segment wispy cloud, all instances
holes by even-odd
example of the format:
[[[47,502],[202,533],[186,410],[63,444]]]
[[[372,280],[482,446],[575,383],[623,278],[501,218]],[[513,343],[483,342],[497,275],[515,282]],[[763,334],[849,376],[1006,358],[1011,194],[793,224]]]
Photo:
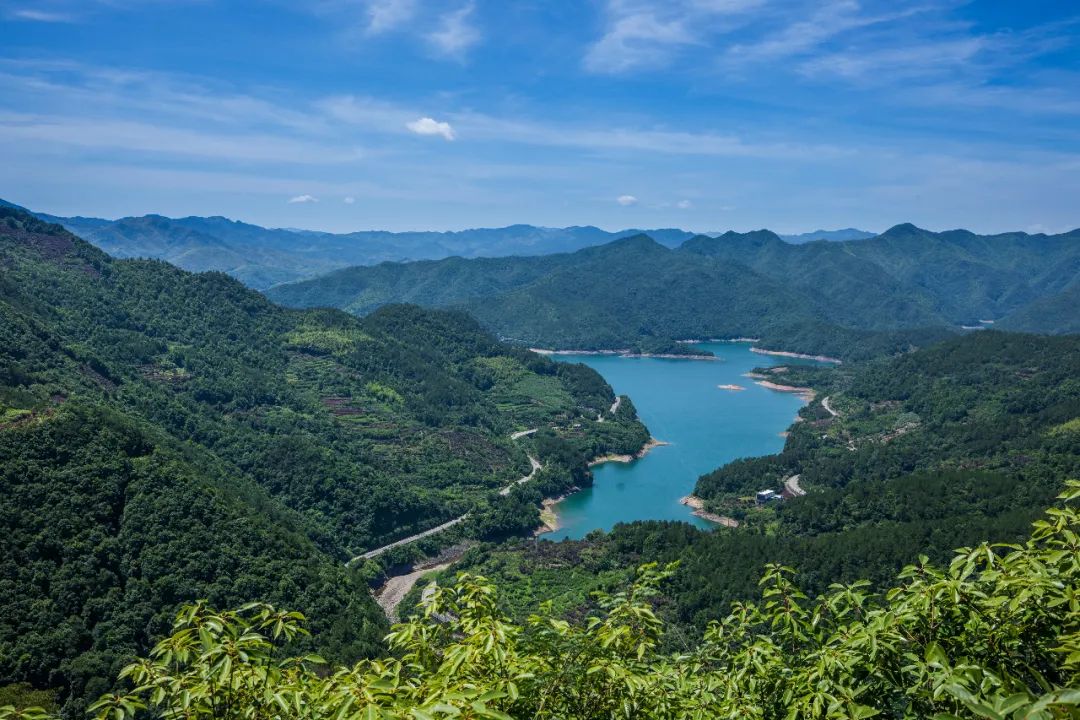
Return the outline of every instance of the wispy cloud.
[[[100,13],[112,11],[137,11],[168,2],[179,4],[185,2],[191,3],[202,2],[206,0],[7,0],[1,4],[9,7],[0,8],[0,16],[8,19],[46,23],[72,23],[88,21]]]
[[[681,47],[706,44],[709,32],[716,30],[717,21],[723,19],[728,21],[763,4],[765,0],[608,0],[605,10],[606,28],[602,36],[589,47],[584,58],[584,67],[591,72],[615,74],[642,68],[650,68],[665,65]]]
[[[344,94],[342,82],[293,87],[64,62],[0,59],[0,186],[39,188],[40,197],[68,197],[92,213],[96,202],[129,210],[167,209],[180,196],[194,213],[257,205],[267,217],[293,223],[304,195],[323,202],[303,207],[304,214],[341,218],[341,224],[382,223],[447,225],[449,216],[464,224],[548,220],[560,223],[624,223],[628,213],[645,221],[677,224],[724,211],[724,223],[751,226],[841,222],[881,228],[899,220],[955,217],[957,226],[985,207],[984,228],[1067,223],[1069,197],[1075,198],[1080,170],[1076,127],[1047,113],[1080,113],[1077,77],[1058,67],[1053,76],[1013,72],[1023,82],[993,83],[993,71],[1027,51],[1020,34],[977,36],[969,26],[936,27],[915,43],[908,34],[889,44],[875,36],[897,29],[885,23],[822,41],[781,62],[759,64],[780,87],[820,90],[822,105],[864,93],[859,112],[880,101],[883,113],[906,112],[917,124],[890,115],[888,132],[875,134],[873,126],[829,126],[826,112],[784,116],[783,122],[745,121],[723,101],[706,95],[672,109],[648,98],[631,107],[620,93],[618,112],[596,112],[606,100],[582,102],[569,87],[562,103],[518,97],[494,101],[471,94],[392,88],[377,96],[379,85],[364,86],[366,94]],[[745,45],[798,21],[790,14],[747,35]],[[907,63],[907,82],[879,89],[872,81]],[[697,25],[689,26],[693,43],[667,45],[674,54],[705,51]],[[1051,208],[1019,220],[1011,189],[1034,208]],[[610,185],[612,177],[635,179],[624,199]],[[967,122],[939,133],[930,123],[944,127],[959,116]],[[771,89],[756,96],[772,103],[781,92]],[[988,157],[1009,158],[1009,163],[975,162]],[[1030,133],[1000,132],[1015,127],[1039,129]],[[588,77],[588,84],[622,82]],[[468,147],[443,146],[456,137]],[[711,66],[697,78],[709,83]],[[681,68],[662,79],[673,82]]]
[[[745,157],[798,159],[811,157],[823,159],[849,155],[855,152],[853,148],[820,142],[761,140],[730,134],[655,129],[636,127],[613,127],[609,125],[549,123],[505,118],[473,113],[459,113],[451,116],[455,125],[467,132],[470,138],[548,147],[574,148],[593,153],[609,152],[646,153],[708,157]]]
[[[463,62],[471,49],[484,38],[476,23],[476,0],[463,0],[464,4],[452,4],[443,0],[311,0],[298,6],[318,17],[330,20],[343,33],[345,44],[370,43],[380,38],[409,37],[416,41],[427,57]]]
[[[437,28],[425,36],[436,54],[459,60],[463,60],[470,49],[481,40],[481,33],[472,20],[476,5],[471,1],[455,10],[447,12],[440,16]]]
[[[280,162],[305,165],[338,164],[354,162],[363,156],[359,148],[287,137],[278,134],[253,132],[241,134],[225,134],[206,129],[171,127],[156,123],[114,118],[97,118],[0,112],[0,133],[9,141],[46,143],[59,147],[113,150],[129,153],[143,153],[164,157],[204,158],[225,162]]]
[[[367,4],[367,20],[366,29],[367,33],[375,35],[399,28],[413,19],[417,12],[417,0],[370,0]]]
[[[918,6],[910,7],[897,11],[878,13],[866,13],[857,0],[829,0],[819,4],[815,3],[809,16],[792,21],[775,33],[769,33],[756,42],[735,44],[726,53],[727,61],[766,61],[799,55],[816,49],[823,43],[845,33],[891,22],[927,11],[927,8]]]
[[[451,140],[460,135],[482,142],[580,150],[590,154],[603,153],[730,157],[825,158],[851,153],[848,149],[824,143],[754,139],[730,134],[534,119],[470,112],[450,112],[438,120],[413,108],[385,100],[350,95],[280,101],[235,92],[189,78],[181,81],[166,75],[62,63],[33,64],[0,62],[0,96],[20,98],[19,106],[33,111],[12,110],[0,115],[4,136],[65,146],[146,152],[179,158],[212,158],[222,162],[272,162],[302,165],[346,165],[373,154],[393,153],[394,147],[374,137],[398,135],[405,128],[414,133]]]
[[[287,204],[307,204],[320,202],[317,198],[309,194],[303,194],[301,195],[293,196],[287,200]]]
[[[449,141],[455,140],[455,134],[453,129],[449,123],[437,121],[429,117],[423,117],[407,123],[406,127],[412,132],[419,135],[432,136],[440,136]]]
[[[627,207],[632,206],[638,204],[639,201],[637,197],[629,194],[625,194],[617,197],[616,201],[620,206]]]
[[[663,61],[674,46],[694,43],[694,38],[681,19],[660,19],[653,11],[643,11],[619,16],[613,20],[611,28],[588,51],[585,57],[585,68],[595,72],[619,73],[645,65],[653,65]]]
[[[920,77],[939,76],[955,72],[958,66],[969,63],[988,47],[989,41],[983,37],[965,37],[963,38],[919,43],[883,49],[866,49],[827,53],[805,61],[798,66],[799,72],[810,77],[834,76],[850,80],[867,80],[876,81],[885,77],[889,82]]]
[[[77,21],[76,15],[66,12],[52,11],[29,8],[19,8],[8,11],[7,16],[12,19],[27,21],[50,23],[69,23]]]

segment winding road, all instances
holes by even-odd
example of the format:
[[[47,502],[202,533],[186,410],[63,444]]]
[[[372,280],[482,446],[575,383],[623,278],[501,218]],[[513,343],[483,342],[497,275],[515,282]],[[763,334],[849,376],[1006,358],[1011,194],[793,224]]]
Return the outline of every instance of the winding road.
[[[833,417],[838,417],[839,413],[832,408],[829,403],[830,398],[831,397],[827,396],[822,399],[821,404],[824,409]]]
[[[355,562],[362,559],[371,559],[377,557],[385,552],[394,548],[409,544],[415,541],[440,532],[460,523],[467,519],[471,513],[466,513],[461,516],[435,527],[361,554],[350,559],[345,566],[350,566]]]
[[[503,496],[509,495],[514,486],[523,484],[533,479],[538,471],[542,469],[542,465],[536,458],[529,454],[528,456],[532,469],[530,473],[500,490],[499,494]]]
[[[435,527],[399,540],[384,546],[363,553],[352,558],[346,563],[346,567],[350,567],[354,563],[361,560],[372,559],[394,548],[400,547],[443,531],[464,521],[469,517],[471,513],[467,513]],[[514,486],[525,483],[533,479],[538,471],[542,469],[542,465],[533,455],[527,455],[531,465],[531,473],[511,483],[498,493],[504,496],[509,494]],[[515,440],[536,433],[538,429],[533,428],[511,434],[510,439]],[[394,577],[387,581],[388,587]],[[411,584],[405,589],[406,593]]]

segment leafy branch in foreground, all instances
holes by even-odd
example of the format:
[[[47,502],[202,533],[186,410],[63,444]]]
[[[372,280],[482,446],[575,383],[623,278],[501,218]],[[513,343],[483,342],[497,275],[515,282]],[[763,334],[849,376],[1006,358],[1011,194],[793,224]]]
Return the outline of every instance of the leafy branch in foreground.
[[[711,625],[694,653],[663,656],[656,649],[663,628],[650,603],[674,568],[645,565],[628,591],[597,597],[599,612],[577,624],[556,617],[544,606],[522,626],[513,625],[498,611],[495,588],[483,578],[461,574],[455,587],[432,587],[420,612],[387,636],[395,656],[330,671],[318,656],[292,657],[283,651],[303,631],[303,616],[256,603],[231,612],[216,612],[203,603],[187,607],[178,615],[173,634],[121,673],[135,686],[129,694],[103,697],[92,709],[99,720],[121,720],[144,716],[172,718],[299,718],[344,720],[386,718],[783,718],[1080,718],[1080,515],[1072,505],[1080,495],[1080,482],[1071,481],[1062,496],[1063,506],[1049,510],[1023,545],[985,545],[960,549],[948,568],[936,568],[923,559],[902,571],[899,584],[882,597],[870,595],[864,582],[834,586],[822,596],[811,600],[791,581],[792,569],[770,565],[764,577],[761,604],[736,603],[727,618]],[[41,720],[43,711],[0,708],[0,720]]]

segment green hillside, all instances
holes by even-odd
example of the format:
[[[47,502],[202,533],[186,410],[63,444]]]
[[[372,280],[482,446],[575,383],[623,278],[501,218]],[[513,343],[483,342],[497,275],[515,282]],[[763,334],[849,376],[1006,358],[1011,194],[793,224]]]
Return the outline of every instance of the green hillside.
[[[1040,298],[1009,314],[993,326],[1005,330],[1021,329],[1027,331],[1053,334],[1080,333],[1080,281],[1059,292]]]
[[[352,267],[333,272],[319,278],[317,282],[307,282],[279,285],[266,292],[274,301],[293,307],[335,307],[362,316],[384,305],[399,302],[408,302],[430,307],[443,307],[455,305],[464,297],[491,297],[533,282],[560,265],[571,263],[571,255],[556,255],[545,257],[485,258],[469,260],[456,257],[438,261],[425,260],[412,263],[382,263],[369,267]]]
[[[283,310],[222,273],[193,275],[159,261],[117,261],[60,228],[13,209],[0,209],[0,513],[5,531],[0,547],[4,611],[0,620],[0,684],[25,680],[76,698],[101,691],[125,655],[145,649],[177,604],[205,596],[225,605],[270,598],[320,617],[313,645],[330,657],[350,660],[377,651],[385,625],[364,584],[344,569],[355,554],[469,514],[456,536],[500,537],[536,527],[541,490],[556,492],[589,480],[585,462],[596,453],[637,451],[649,436],[626,401],[613,416],[611,388],[594,372],[500,344],[464,315],[393,305],[361,320],[337,311]],[[543,478],[506,496],[497,492],[530,471],[529,452],[545,465]],[[511,432],[539,427],[531,438],[511,439]]]

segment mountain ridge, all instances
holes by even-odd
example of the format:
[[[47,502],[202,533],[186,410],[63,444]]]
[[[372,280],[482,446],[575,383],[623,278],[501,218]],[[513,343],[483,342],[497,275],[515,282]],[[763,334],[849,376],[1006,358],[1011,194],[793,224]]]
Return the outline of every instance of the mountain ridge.
[[[644,232],[670,248],[694,236],[694,232],[676,228],[604,230],[592,225],[576,225],[559,228],[520,223],[498,228],[476,228],[454,231],[401,231],[367,230],[338,233],[290,228],[269,228],[220,216],[189,216],[173,218],[158,214],[122,217],[112,220],[87,217],[66,217],[36,212],[37,217],[60,224],[115,256],[161,258],[191,271],[216,270],[228,273],[260,291],[276,284],[314,277],[346,266],[375,264],[385,261],[437,259],[454,256],[471,257],[497,257],[568,252]],[[846,230],[784,236],[796,243],[811,239],[842,239],[851,234]],[[193,229],[204,236],[191,236]]]

